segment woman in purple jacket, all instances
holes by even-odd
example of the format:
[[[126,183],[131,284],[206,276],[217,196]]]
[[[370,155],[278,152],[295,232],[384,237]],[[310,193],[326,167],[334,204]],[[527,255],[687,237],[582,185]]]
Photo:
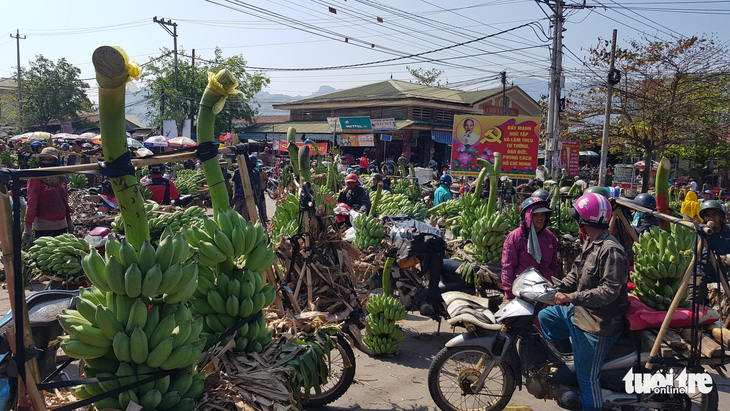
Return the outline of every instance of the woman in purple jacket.
[[[534,267],[548,280],[558,275],[558,262],[557,253],[558,241],[554,234],[547,228],[552,211],[549,207],[549,203],[537,197],[532,197],[523,201],[521,207],[521,225],[507,235],[504,245],[502,259],[502,285],[504,289],[506,299],[515,298],[510,289],[515,277],[528,268]]]

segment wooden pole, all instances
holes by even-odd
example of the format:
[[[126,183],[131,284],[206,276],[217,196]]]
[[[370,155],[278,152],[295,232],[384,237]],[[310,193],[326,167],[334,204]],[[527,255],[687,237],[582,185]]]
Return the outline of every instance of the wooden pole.
[[[249,216],[249,220],[251,223],[255,223],[259,220],[258,211],[256,206],[248,168],[247,166],[248,160],[243,155],[239,154],[237,157],[238,168],[241,179],[242,188],[244,193],[245,202]],[[236,134],[232,134],[232,141],[234,145],[239,143],[239,138]]]
[[[705,246],[705,240],[701,239],[698,244],[695,254],[688,267],[683,278],[680,286],[668,310],[664,320],[660,328],[646,364],[646,368],[651,370],[653,366],[651,362],[652,359],[656,358],[660,350],[662,342],[672,320],[674,314],[680,303],[684,300],[687,287],[694,274],[696,264],[698,263],[697,256],[700,255]]]
[[[0,215],[2,219],[0,226],[0,242],[2,250],[2,258],[4,266],[10,303],[13,313],[14,331],[7,335],[9,343],[14,347],[13,352],[17,353],[18,349],[25,352],[26,348],[34,344],[27,307],[25,303],[25,295],[23,287],[20,287],[21,291],[19,295],[15,294],[16,281],[22,281],[22,267],[16,267],[14,263],[13,222],[13,212],[10,202],[7,187],[0,185]],[[25,382],[20,377],[17,396],[19,409],[30,409],[31,405],[36,410],[46,410],[44,401],[36,387],[36,382],[40,381],[40,374],[36,358],[24,359]],[[16,347],[15,340],[9,335],[22,328],[23,332],[23,347]],[[16,312],[16,303],[20,300],[22,307],[22,312]]]
[[[617,209],[615,214],[617,214],[627,232],[628,232],[634,242],[638,242],[639,240],[635,230],[633,228],[628,221],[621,211],[620,207],[619,209]]]

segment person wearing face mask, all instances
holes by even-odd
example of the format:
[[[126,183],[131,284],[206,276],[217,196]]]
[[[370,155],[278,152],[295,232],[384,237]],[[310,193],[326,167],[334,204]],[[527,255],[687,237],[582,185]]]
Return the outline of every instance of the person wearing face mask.
[[[521,219],[520,226],[508,234],[504,244],[502,258],[502,286],[504,290],[506,299],[514,298],[511,289],[514,279],[526,269],[535,267],[547,281],[558,275],[558,260],[557,253],[558,241],[556,237],[547,227],[552,213],[548,202],[538,197],[530,197],[521,204]]]
[[[51,236],[55,237],[67,232],[73,234],[74,226],[71,219],[72,210],[69,205],[67,179],[63,175],[33,179],[28,180],[27,191],[28,198],[25,219],[25,229],[22,236],[23,243],[28,244],[32,243],[34,237]],[[38,156],[39,167],[52,167],[61,165],[58,151],[51,147],[45,147]]]

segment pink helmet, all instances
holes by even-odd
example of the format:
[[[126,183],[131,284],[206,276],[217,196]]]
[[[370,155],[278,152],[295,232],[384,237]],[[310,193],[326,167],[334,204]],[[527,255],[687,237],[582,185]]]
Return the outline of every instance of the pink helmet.
[[[611,216],[612,208],[609,200],[604,196],[594,193],[588,193],[578,198],[574,203],[570,213],[580,224],[585,224],[602,228],[607,228]]]

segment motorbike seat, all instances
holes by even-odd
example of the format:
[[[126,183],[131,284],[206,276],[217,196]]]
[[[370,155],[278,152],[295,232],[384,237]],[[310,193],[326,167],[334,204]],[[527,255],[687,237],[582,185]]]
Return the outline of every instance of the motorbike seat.
[[[439,288],[442,293],[452,291],[465,291],[469,289],[473,290],[474,289],[473,285],[467,284],[456,271],[461,264],[460,261],[449,259],[443,259],[443,268],[439,284]]]

